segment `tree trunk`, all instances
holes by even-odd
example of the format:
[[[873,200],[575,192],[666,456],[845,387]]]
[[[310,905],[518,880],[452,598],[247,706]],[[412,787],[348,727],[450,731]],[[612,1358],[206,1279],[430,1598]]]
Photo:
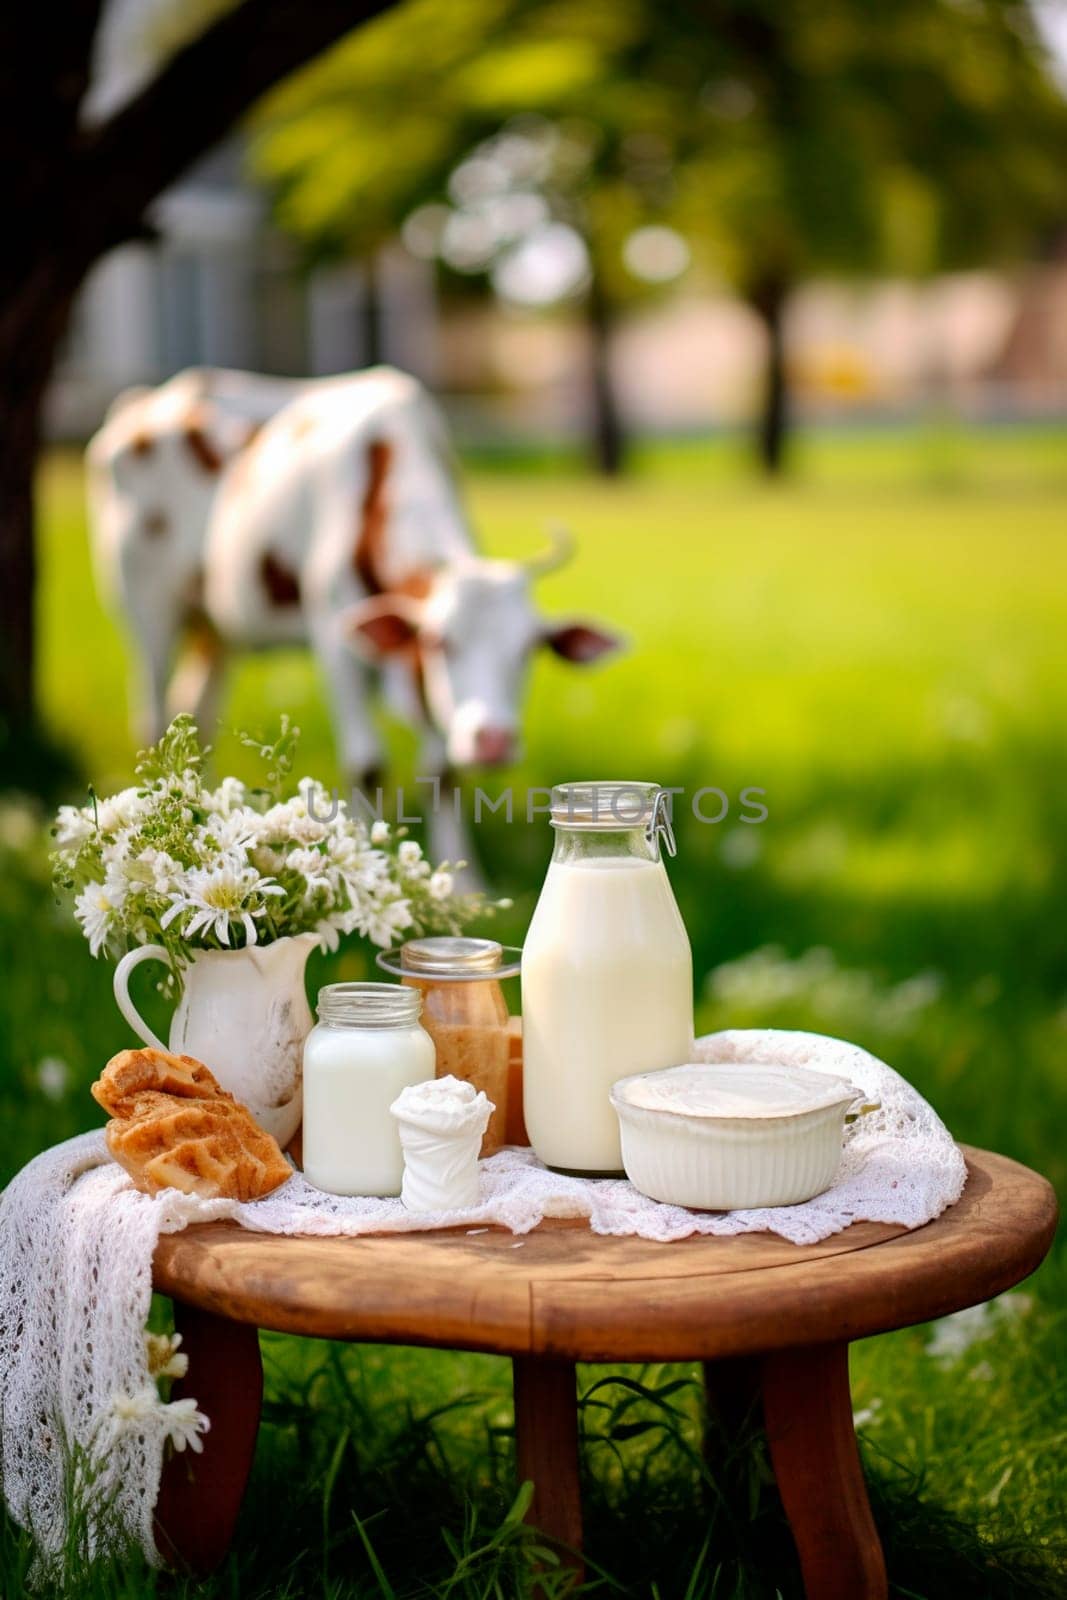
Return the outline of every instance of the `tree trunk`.
[[[769,278],[755,286],[749,296],[749,302],[764,322],[768,343],[762,403],[756,438],[758,460],[764,473],[772,477],[779,475],[785,466],[789,422],[784,323],[789,287],[783,279]]]
[[[33,483],[44,397],[58,348],[68,322],[77,279],[70,271],[59,273],[51,250],[29,269],[21,285],[2,285],[3,313],[0,317],[0,574],[0,739],[8,779],[13,781],[29,756],[34,730],[34,679],[36,550],[34,540]]]
[[[617,398],[611,366],[611,349],[614,326],[613,312],[598,275],[594,270],[587,299],[587,319],[590,354],[590,395],[591,451],[593,462],[598,471],[607,476],[617,476],[624,470],[626,453],[625,429]]]

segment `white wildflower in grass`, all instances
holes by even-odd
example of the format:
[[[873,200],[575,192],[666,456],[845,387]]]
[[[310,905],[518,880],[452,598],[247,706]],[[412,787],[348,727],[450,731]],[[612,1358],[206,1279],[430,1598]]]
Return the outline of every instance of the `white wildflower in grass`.
[[[117,1393],[112,1396],[111,1407],[112,1424],[117,1433],[133,1433],[141,1431],[158,1419],[163,1404],[154,1383],[147,1383],[131,1394]]]
[[[160,1405],[160,1410],[167,1438],[177,1453],[183,1453],[188,1446],[195,1453],[201,1453],[203,1449],[202,1435],[210,1430],[210,1419],[198,1409],[196,1399],[188,1397]]]
[[[182,1334],[156,1334],[146,1331],[144,1335],[145,1354],[149,1372],[154,1377],[182,1378],[188,1372],[188,1356],[178,1348],[182,1341]]]
[[[976,1343],[990,1338],[1030,1312],[1032,1305],[1032,1298],[1024,1292],[1015,1291],[1003,1294],[992,1300],[950,1314],[934,1322],[926,1346],[926,1354],[942,1365],[951,1366]]]
[[[158,744],[138,758],[136,785],[81,807],[63,806],[56,819],[52,860],[56,886],[73,894],[74,913],[94,954],[117,958],[130,948],[150,942],[165,946],[175,980],[198,949],[239,949],[310,931],[328,950],[353,933],[384,947],[411,933],[458,932],[475,916],[495,910],[478,897],[456,893],[453,867],[427,861],[418,842],[397,836],[387,823],[352,814],[345,803],[310,777],[293,783],[293,759],[298,732],[283,719],[280,736],[270,745],[242,737],[265,763],[265,780],[253,787],[232,776],[208,786],[203,773],[205,756],[190,718],[178,717]]]
[[[882,1420],[880,1415],[883,1403],[880,1397],[874,1397],[868,1405],[853,1412],[853,1427],[858,1430],[870,1428]]]
[[[68,1087],[70,1074],[67,1063],[59,1057],[50,1055],[41,1059],[37,1067],[36,1074],[38,1087],[47,1099],[57,1102],[63,1099]]]

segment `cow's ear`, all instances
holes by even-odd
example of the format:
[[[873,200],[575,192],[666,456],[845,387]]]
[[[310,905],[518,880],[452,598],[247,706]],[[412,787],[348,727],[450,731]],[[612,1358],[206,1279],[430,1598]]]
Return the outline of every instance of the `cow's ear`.
[[[543,634],[543,642],[563,659],[576,664],[589,664],[605,654],[623,648],[623,639],[591,624],[575,622],[548,629]]]
[[[418,608],[404,597],[384,595],[359,602],[343,615],[342,624],[344,633],[361,653],[373,657],[391,654],[410,647],[417,637],[419,629]]]

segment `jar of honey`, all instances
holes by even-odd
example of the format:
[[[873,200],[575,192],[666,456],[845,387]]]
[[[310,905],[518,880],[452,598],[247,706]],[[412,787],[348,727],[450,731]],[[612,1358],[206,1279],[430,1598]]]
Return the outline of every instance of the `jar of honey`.
[[[380,966],[400,976],[402,984],[421,990],[423,1002],[421,1025],[432,1038],[436,1049],[436,1076],[454,1076],[483,1091],[495,1107],[481,1145],[481,1156],[489,1156],[508,1142],[509,1102],[513,1030],[500,979],[518,972],[518,961],[505,963],[505,948],[493,940],[451,936],[411,939],[398,951],[385,952],[377,958]]]

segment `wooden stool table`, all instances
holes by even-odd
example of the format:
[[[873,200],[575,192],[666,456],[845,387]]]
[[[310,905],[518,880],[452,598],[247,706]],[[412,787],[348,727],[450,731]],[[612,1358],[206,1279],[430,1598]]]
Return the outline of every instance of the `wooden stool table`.
[[[512,1356],[519,1477],[536,1485],[530,1518],[546,1536],[576,1552],[581,1549],[575,1362],[704,1361],[711,1394],[736,1392],[738,1379],[759,1390],[774,1470],[799,1555],[808,1600],[877,1600],[888,1592],[881,1548],[871,1516],[853,1428],[848,1373],[849,1341],[926,1320],[984,1301],[1027,1277],[1047,1253],[1057,1221],[1055,1195],[1045,1179],[1005,1157],[969,1149],[967,1187],[959,1203],[920,1230],[861,1222],[817,1245],[797,1247],[771,1234],[693,1238],[669,1244],[593,1235],[584,1222],[548,1222],[520,1239],[500,1229],[318,1239],[258,1234],[221,1221],[162,1237],[154,1257],[154,1287],[174,1299],[176,1321],[190,1359],[189,1389],[213,1422],[201,1456],[179,1456],[165,1469],[157,1514],[161,1541],[195,1569],[208,1570],[225,1556],[255,1450],[262,1386],[257,1328],[350,1341],[445,1347]]]

